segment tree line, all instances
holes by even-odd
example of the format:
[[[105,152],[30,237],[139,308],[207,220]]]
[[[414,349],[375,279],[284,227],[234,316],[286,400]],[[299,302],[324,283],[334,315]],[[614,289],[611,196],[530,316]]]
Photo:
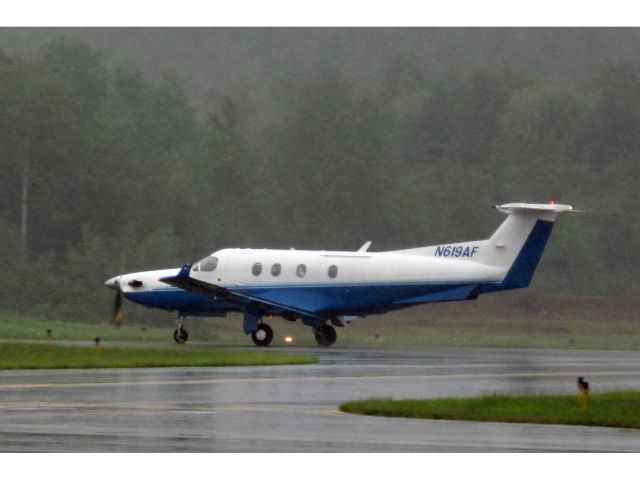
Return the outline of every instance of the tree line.
[[[553,77],[507,64],[431,70],[411,55],[388,56],[385,68],[365,81],[353,72],[330,65],[303,71],[283,62],[267,79],[257,78],[223,85],[205,108],[193,102],[187,77],[170,71],[155,79],[133,66],[108,66],[100,50],[66,36],[27,53],[0,53],[0,309],[78,319],[107,320],[109,294],[101,282],[117,273],[177,266],[228,246],[356,250],[365,240],[373,240],[373,251],[488,237],[503,218],[489,206],[508,201],[554,201],[571,203],[586,213],[561,218],[534,283],[540,293],[591,296],[632,296],[638,287],[636,253],[640,239],[636,182],[640,172],[640,73],[634,63],[619,61]]]

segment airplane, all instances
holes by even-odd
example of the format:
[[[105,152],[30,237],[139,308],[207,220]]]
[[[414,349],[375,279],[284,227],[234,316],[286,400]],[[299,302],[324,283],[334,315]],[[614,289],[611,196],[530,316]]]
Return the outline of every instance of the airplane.
[[[479,295],[527,287],[530,283],[558,214],[574,211],[572,206],[551,202],[547,204],[509,203],[493,207],[508,216],[489,239],[382,252],[369,252],[370,240],[357,251],[320,251],[228,248],[217,251],[199,261],[179,268],[123,274],[107,280],[104,285],[116,291],[114,318],[121,322],[122,297],[144,306],[178,312],[177,328],[173,335],[175,342],[184,343],[189,338],[184,326],[184,318],[202,316],[223,317],[230,312],[244,313],[243,330],[257,346],[268,346],[273,339],[273,330],[265,321],[265,317],[279,316],[290,321],[298,320],[311,327],[317,343],[324,348],[333,345],[337,338],[335,327],[346,327],[356,318],[432,302],[476,300]]]

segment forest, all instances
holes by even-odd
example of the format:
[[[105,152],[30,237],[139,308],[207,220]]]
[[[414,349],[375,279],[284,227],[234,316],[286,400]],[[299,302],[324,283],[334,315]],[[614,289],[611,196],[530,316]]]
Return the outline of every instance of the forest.
[[[486,238],[504,218],[490,206],[514,201],[570,203],[583,212],[560,218],[531,288],[543,296],[636,298],[640,230],[637,181],[640,176],[640,62],[637,29],[310,29],[141,29],[52,30],[0,29],[0,311],[106,323],[111,295],[102,282],[119,273],[180,266],[224,247],[295,248],[354,250],[370,239],[374,251]],[[167,63],[158,59],[158,51],[166,51]]]

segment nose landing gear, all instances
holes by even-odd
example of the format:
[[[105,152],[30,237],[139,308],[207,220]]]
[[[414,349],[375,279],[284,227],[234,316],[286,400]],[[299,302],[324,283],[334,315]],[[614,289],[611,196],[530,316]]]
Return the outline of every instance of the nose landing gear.
[[[181,344],[185,344],[188,339],[188,333],[183,327],[183,323],[184,317],[180,316],[176,322],[178,327],[173,333],[173,337],[175,342]]]
[[[185,329],[181,328],[179,328],[174,331],[173,336],[174,339],[176,343],[183,344],[188,340],[188,333]]]

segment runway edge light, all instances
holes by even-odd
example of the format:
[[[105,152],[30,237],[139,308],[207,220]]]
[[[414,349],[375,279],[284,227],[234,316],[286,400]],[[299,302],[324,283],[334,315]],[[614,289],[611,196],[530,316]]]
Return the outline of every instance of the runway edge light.
[[[578,377],[577,381],[578,391],[579,389],[578,401],[580,405],[583,409],[586,409],[588,405],[589,383],[584,380],[584,377]]]

